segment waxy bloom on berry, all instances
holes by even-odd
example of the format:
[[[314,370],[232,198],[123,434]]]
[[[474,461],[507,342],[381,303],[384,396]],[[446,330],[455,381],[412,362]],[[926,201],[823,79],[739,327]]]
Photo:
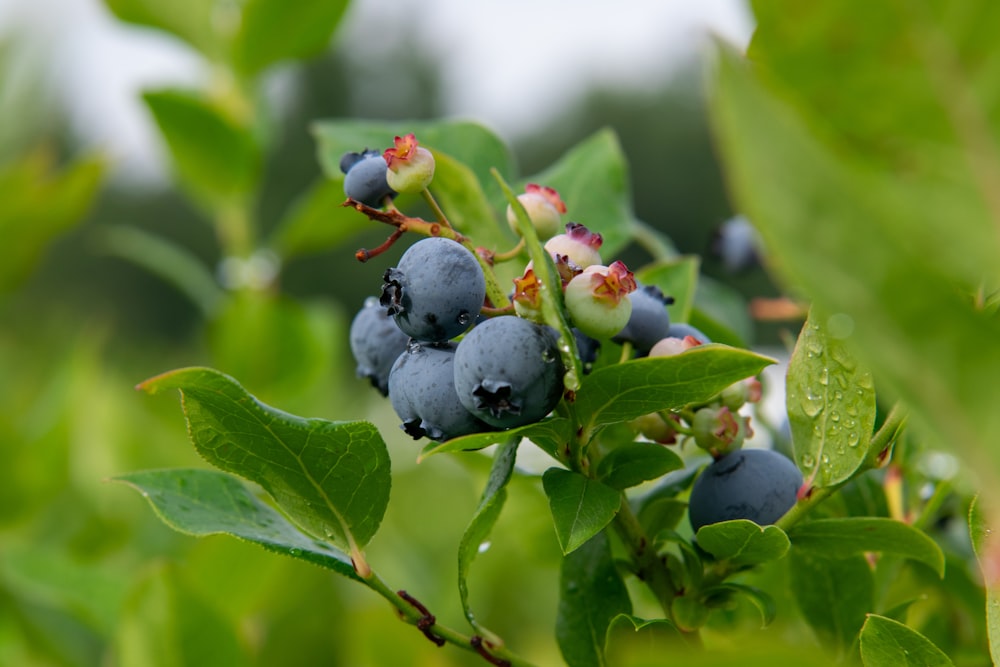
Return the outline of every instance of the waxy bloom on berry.
[[[561,214],[566,213],[566,206],[555,189],[549,187],[531,183],[526,185],[525,192],[518,196],[518,200],[524,207],[533,226],[540,240],[544,241],[556,235],[562,227]],[[513,207],[507,206],[507,220],[513,231],[518,232],[516,217]]]
[[[396,136],[394,140],[394,147],[388,149],[384,152],[383,157],[387,165],[386,179],[390,187],[394,190],[401,193],[417,193],[423,191],[430,183],[433,178],[435,166],[434,158],[430,151],[425,148],[419,146],[414,134],[410,133],[402,137]]]
[[[636,289],[636,281],[633,275],[622,262],[617,261],[607,267],[598,265],[590,266],[568,283],[565,290],[565,304],[576,327],[589,336],[596,338],[609,338],[622,330],[627,323],[631,314],[631,301],[626,296]]]

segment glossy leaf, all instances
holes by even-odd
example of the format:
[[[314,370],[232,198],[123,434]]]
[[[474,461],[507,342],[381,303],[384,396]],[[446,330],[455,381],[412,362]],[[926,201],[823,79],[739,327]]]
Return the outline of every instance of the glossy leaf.
[[[698,531],[696,537],[698,546],[714,556],[717,560],[730,560],[736,564],[752,565],[778,559],[784,556],[789,548],[789,540],[785,533],[776,526],[760,526],[750,520],[738,519],[703,526]]]
[[[297,558],[335,571],[344,576],[359,580],[349,557],[338,549],[304,533],[273,508],[256,496],[237,477],[217,471],[197,469],[173,469],[135,472],[112,478],[132,487],[146,498],[159,518],[173,529],[186,534],[199,537],[216,534],[227,534],[258,545],[267,550]]]
[[[543,488],[548,498],[560,546],[564,554],[569,554],[582,545],[599,532],[614,518],[620,508],[622,494],[617,490],[577,473],[557,468],[550,468],[543,474]]]
[[[655,479],[671,471],[683,468],[685,463],[675,452],[660,444],[645,442],[635,442],[618,447],[610,452],[600,461],[597,471],[597,479],[610,487],[621,490],[632,487],[647,481]]]
[[[811,484],[820,487],[836,485],[850,477],[866,459],[876,411],[875,392],[871,374],[857,362],[836,322],[843,320],[823,318],[813,311],[803,326],[789,363],[786,381],[786,404],[791,431],[796,463]]]
[[[996,568],[989,563],[996,563],[1000,550],[1000,542],[984,514],[980,497],[976,496],[971,503],[969,511],[969,530],[972,543],[984,579],[986,598],[986,625],[989,642],[990,655],[994,664],[1000,664],[1000,583],[997,579]]]
[[[605,640],[610,623],[621,614],[630,614],[632,610],[629,594],[612,558],[609,541],[602,531],[595,535],[578,549],[564,557],[560,578],[560,596],[556,626],[556,638],[563,657],[569,667],[603,667],[607,664],[604,655]]]
[[[983,286],[987,293],[996,289],[1000,257],[996,219],[983,208],[983,199],[995,197],[966,166],[979,163],[979,148],[953,138],[942,144],[936,132],[910,134],[881,136],[861,152],[840,118],[830,126],[840,104],[855,106],[867,97],[841,85],[826,88],[837,99],[821,104],[795,99],[797,86],[780,82],[799,62],[783,56],[766,69],[749,70],[734,54],[721,54],[713,104],[718,141],[736,203],[759,228],[772,265],[785,284],[808,295],[821,310],[852,324],[859,361],[869,367],[881,389],[901,398],[911,409],[913,423],[937,440],[952,444],[976,470],[991,471],[993,488],[1000,468],[1000,412],[995,407],[995,380],[1000,374],[1000,319],[976,305],[974,295]],[[799,12],[827,12],[833,20],[818,20],[798,35],[823,52],[830,71],[839,71],[842,61],[880,63],[882,47],[911,40],[901,53],[907,60],[925,39],[912,36],[927,29],[918,11],[892,22],[880,19],[872,26],[863,18],[873,12],[898,13],[902,8],[851,2],[822,8],[782,3],[764,11],[758,50],[785,48],[762,36],[782,25],[782,31],[800,31]],[[949,36],[929,27],[945,47],[913,70],[968,92],[956,69],[942,69],[941,53],[963,53]],[[910,117],[906,100],[894,96],[896,80],[872,76],[871,81],[894,81],[878,95],[882,110],[893,108],[892,118]],[[889,169],[873,154],[889,146],[911,166]],[[829,47],[847,33],[845,25],[863,25],[864,40]],[[954,23],[971,29],[985,20],[973,6],[961,5],[969,21]],[[996,10],[994,5],[985,1],[974,6],[987,12]],[[967,165],[953,171],[953,157]],[[948,110],[956,98],[939,100]],[[978,42],[985,49],[995,42]]]
[[[667,307],[672,322],[688,322],[691,316],[699,275],[700,259],[696,256],[685,256],[648,265],[637,271],[634,276],[642,284],[657,286],[667,296],[672,297],[674,301]]]
[[[486,487],[471,521],[460,542],[458,556],[458,586],[463,610],[468,621],[479,634],[495,639],[493,635],[478,622],[472,610],[469,599],[468,582],[469,571],[483,544],[487,541],[504,505],[507,494],[506,487],[513,472],[519,440],[515,438],[507,442],[497,449]]]
[[[840,558],[871,552],[890,554],[922,562],[935,571],[940,578],[944,576],[945,561],[943,552],[936,542],[921,531],[910,525],[894,519],[877,517],[840,518],[820,519],[801,523],[790,529],[788,536],[796,549],[807,551],[830,558]]]
[[[251,661],[242,645],[234,623],[168,566],[158,565],[138,582],[124,606],[117,629],[116,658],[123,665],[145,665],[151,667],[196,667],[200,665],[245,665]]]
[[[162,90],[143,94],[143,98],[163,136],[180,182],[194,197],[212,207],[222,207],[233,201],[248,197],[257,184],[261,163],[260,151],[250,128],[235,121],[208,100],[197,94],[178,90]]]
[[[253,75],[273,64],[288,59],[302,59],[322,53],[329,44],[333,33],[340,21],[348,4],[347,0],[301,0],[291,3],[280,0],[247,0],[242,8],[242,17],[233,44],[233,60],[239,70],[248,75]]]
[[[215,466],[258,483],[272,496],[283,511],[309,534],[326,539],[351,554],[367,544],[378,528],[388,502],[390,484],[389,459],[385,444],[375,427],[367,422],[332,422],[320,419],[306,419],[282,412],[259,402],[231,378],[215,370],[204,368],[188,368],[169,372],[145,381],[139,387],[151,393],[172,388],[180,390],[190,437],[199,453]]]
[[[542,421],[510,429],[506,431],[494,431],[472,434],[451,439],[442,443],[433,442],[426,444],[417,461],[423,461],[429,456],[442,453],[477,450],[515,437],[530,439],[556,458],[556,451],[570,438],[570,421],[562,418],[550,418]]]
[[[865,667],[949,667],[953,664],[946,654],[920,633],[899,622],[883,616],[870,614],[864,624],[859,637],[862,662]]]
[[[672,531],[676,529],[679,522],[686,514],[688,503],[671,497],[658,497],[642,503],[638,516],[641,525],[647,534],[655,535],[664,530]]]
[[[458,230],[474,238],[477,245],[496,251],[502,251],[514,245],[514,238],[506,228],[505,207],[499,213],[504,213],[502,221],[498,221],[498,216],[487,197],[484,184],[480,182],[474,170],[457,159],[438,150],[433,150],[436,165],[434,179],[430,187],[438,203],[448,216],[449,221]]]
[[[0,235],[4,240],[0,253],[0,293],[11,290],[27,277],[41,259],[49,244],[84,218],[95,199],[105,171],[104,161],[95,157],[79,159],[59,169],[55,168],[50,155],[40,151],[30,153],[20,159],[0,167],[0,198],[4,203],[0,210]]]
[[[547,169],[530,177],[527,181],[555,188],[567,206],[568,219],[585,225],[592,231],[600,233],[605,241],[600,250],[602,258],[610,262],[632,237],[629,226],[623,223],[632,220],[627,162],[616,135],[611,130],[601,130],[578,144]]]
[[[603,425],[632,419],[657,411],[680,407],[690,403],[706,401],[731,384],[756,374],[773,360],[745,350],[714,344],[695,347],[673,357],[643,358],[595,370],[585,378],[577,395],[574,409],[587,430]]]
[[[829,559],[794,549],[790,553],[789,569],[791,577],[791,589],[805,619],[812,628],[823,646],[843,656],[855,640],[867,616],[874,606],[874,584],[871,569],[864,556],[859,555],[841,559]]]

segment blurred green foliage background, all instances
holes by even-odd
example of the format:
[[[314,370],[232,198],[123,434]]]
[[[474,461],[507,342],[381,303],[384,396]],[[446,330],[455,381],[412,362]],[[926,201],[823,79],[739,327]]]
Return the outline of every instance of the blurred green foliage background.
[[[489,464],[479,457],[441,458],[416,468],[416,446],[398,430],[388,405],[354,377],[345,333],[352,314],[378,285],[382,268],[355,263],[354,248],[379,244],[384,231],[359,222],[340,227],[342,193],[323,184],[309,127],[315,119],[351,116],[391,120],[436,118],[443,108],[436,57],[405,43],[362,65],[340,48],[324,49],[344,4],[303,2],[297,25],[313,25],[311,34],[277,23],[291,38],[283,42],[267,29],[283,2],[250,2],[239,39],[213,32],[201,10],[216,3],[107,1],[122,19],[174,33],[201,52],[223,75],[203,90],[150,91],[145,102],[166,136],[178,179],[168,188],[138,187],[109,177],[113,156],[83,152],[67,127],[76,110],[59,107],[41,82],[45,63],[27,59],[24,40],[6,35],[0,54],[0,372],[0,664],[24,666],[158,665],[479,664],[475,656],[437,649],[417,633],[406,631],[375,596],[325,571],[223,537],[195,540],[165,528],[138,496],[106,479],[136,469],[203,465],[187,442],[176,401],[150,398],[133,390],[135,383],[170,368],[206,364],[231,374],[264,401],[296,413],[335,419],[370,418],[387,435],[394,466],[393,502],[368,555],[388,581],[404,582],[445,621],[459,621],[454,550],[478,498]],[[594,89],[570,116],[517,138],[512,147],[523,173],[535,173],[599,127],[614,127],[631,164],[636,214],[669,235],[683,252],[704,253],[713,228],[731,215],[709,139],[697,61],[683,76],[639,88]],[[540,488],[536,482],[516,480],[496,533],[504,536],[478,561],[474,585],[486,624],[544,665],[559,662],[551,637],[556,607],[558,548]],[[267,68],[275,62],[298,82],[289,98],[274,106],[262,90]],[[734,282],[710,256],[702,269],[748,294],[774,292],[760,270]],[[185,148],[179,135],[203,122],[215,128]],[[379,72],[394,94],[380,94]],[[513,572],[510,563],[532,563]]]

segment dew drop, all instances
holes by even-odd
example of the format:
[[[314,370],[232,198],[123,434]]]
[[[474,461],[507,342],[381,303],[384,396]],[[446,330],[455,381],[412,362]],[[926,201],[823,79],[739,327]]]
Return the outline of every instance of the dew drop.
[[[858,412],[857,407],[852,404],[848,404],[844,409],[847,414],[851,416],[857,416]]]
[[[844,455],[846,450],[844,446],[842,445],[841,445],[837,447],[835,451],[836,451],[837,455],[841,456]]]
[[[844,425],[848,428],[854,428],[856,425],[856,421],[853,419],[847,419]]]
[[[293,547],[289,549],[289,554],[292,556],[298,556],[302,554],[302,550],[301,549],[296,547]]]
[[[818,380],[820,384],[825,386],[829,384],[829,369],[825,367],[820,372]]]
[[[470,313],[466,311],[462,311],[456,318],[457,323],[461,326],[466,326],[471,323],[472,317]]]
[[[821,459],[824,466],[829,466],[831,462],[830,456],[826,454],[824,454]]]
[[[489,550],[491,546],[491,541],[485,541],[479,544],[477,551],[481,554]]]
[[[830,413],[829,417],[831,421],[835,422],[839,422],[840,418],[840,416],[839,412],[834,411]]]
[[[856,448],[859,444],[860,439],[858,433],[854,431],[850,431],[847,435],[847,441],[850,448]]]
[[[833,359],[847,370],[852,372],[857,366],[857,362],[841,345],[833,345],[830,352]]]
[[[834,392],[834,399],[838,401],[842,400],[843,398],[843,394],[840,390]]]
[[[814,458],[811,455],[807,454],[801,458],[801,464],[804,468],[809,469],[813,468],[815,464]]]
[[[822,346],[818,342],[812,341],[808,341],[806,344],[806,349],[808,354],[815,355],[820,355],[823,350]]]
[[[860,387],[867,389],[873,389],[873,381],[872,377],[870,373],[862,373],[857,377],[857,382]]]

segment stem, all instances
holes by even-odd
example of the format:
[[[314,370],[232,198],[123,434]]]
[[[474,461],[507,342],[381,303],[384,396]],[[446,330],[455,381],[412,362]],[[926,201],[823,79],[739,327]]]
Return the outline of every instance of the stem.
[[[445,214],[438,204],[436,200],[433,196],[429,188],[426,188],[421,191],[422,196],[431,209],[438,221],[444,226],[450,229],[453,229]]]
[[[394,591],[373,572],[362,581],[371,589],[381,596],[393,606],[402,620],[419,628],[432,641],[440,646],[447,643],[479,655],[492,664],[514,667],[534,667],[531,663],[520,657],[513,654],[505,647],[491,645],[478,635],[467,635],[438,623],[423,605],[403,591]]]
[[[495,253],[492,260],[496,263],[500,263],[517,258],[521,253],[525,247],[525,242],[522,237],[513,248],[505,252],[499,253]]]

